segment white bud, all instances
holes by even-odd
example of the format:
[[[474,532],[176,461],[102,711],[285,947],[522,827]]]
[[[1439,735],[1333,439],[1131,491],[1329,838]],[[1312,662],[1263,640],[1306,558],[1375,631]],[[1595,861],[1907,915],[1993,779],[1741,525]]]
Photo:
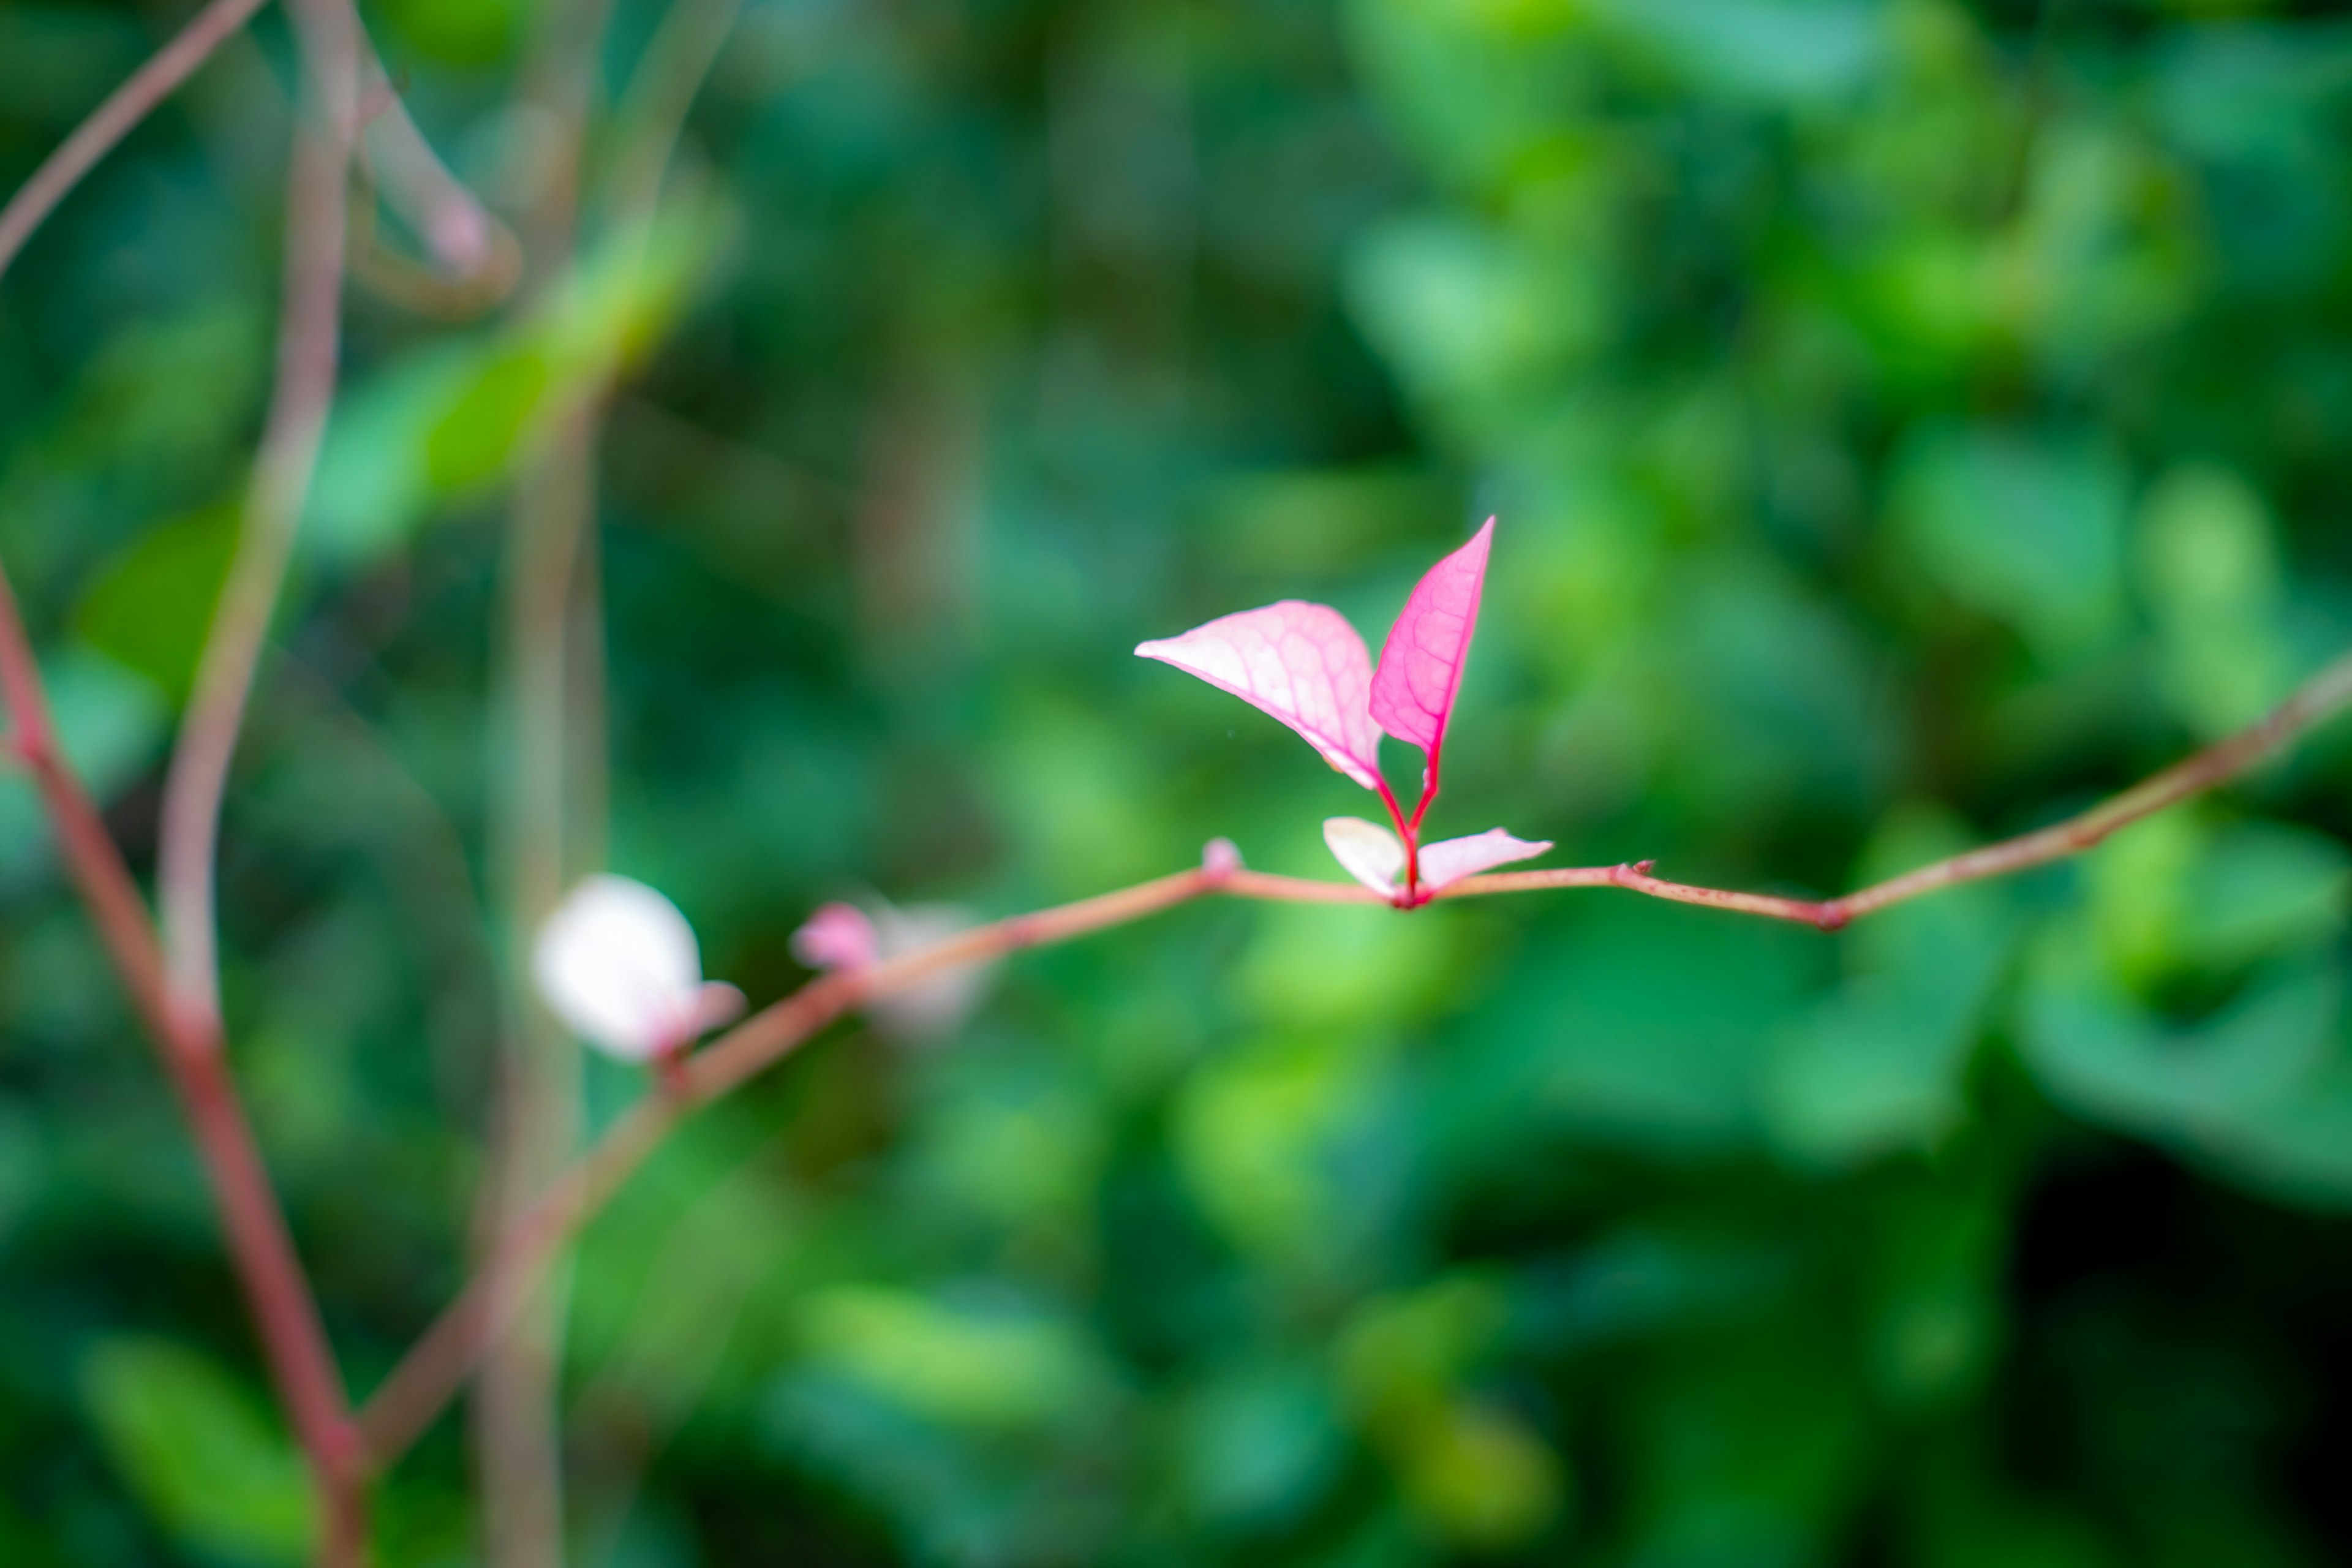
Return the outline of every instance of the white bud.
[[[579,885],[541,927],[533,952],[533,973],[542,999],[556,1016],[588,1043],[623,1060],[644,1060],[678,1049],[707,1030],[740,1012],[744,998],[732,985],[703,983],[697,940],[685,917],[659,891],[627,879],[608,875],[591,878]]]

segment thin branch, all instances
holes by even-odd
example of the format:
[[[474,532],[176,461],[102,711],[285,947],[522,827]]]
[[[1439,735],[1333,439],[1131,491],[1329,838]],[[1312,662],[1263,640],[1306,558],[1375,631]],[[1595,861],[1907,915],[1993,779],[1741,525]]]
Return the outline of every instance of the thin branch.
[[[555,1183],[505,1237],[489,1266],[466,1286],[362,1406],[357,1420],[368,1465],[387,1467],[416,1439],[464,1382],[489,1340],[532,1288],[541,1269],[688,1114],[744,1083],[844,1013],[952,969],[1126,924],[1205,895],[1264,900],[1375,904],[1388,901],[1364,887],[1240,870],[1221,872],[1204,868],[984,926],[867,969],[828,973],[757,1014],[690,1058],[664,1089],[645,1098]],[[2121,828],[2243,773],[2352,702],[2352,653],[2323,668],[2265,719],[2086,812],[2049,828],[1960,855],[1834,900],[1813,901],[1673,883],[1650,876],[1651,863],[1490,874],[1467,879],[1437,895],[1445,899],[1542,889],[1607,888],[1834,931],[1853,919],[1941,888],[2023,869],[2088,848]]]
[[[0,566],[0,700],[5,700],[13,724],[12,749],[36,782],[57,834],[65,865],[93,920],[146,1031],[165,1054],[167,1067],[176,1053],[179,1033],[147,910],[100,816],[59,748],[44,687],[5,568]]]
[[[2314,675],[2267,716],[2104,803],[2053,826],[1963,854],[1831,900],[1828,929],[1895,903],[1952,885],[2015,872],[2090,848],[2122,828],[2228,781],[2267,760],[2352,702],[2352,653],[2340,656]]]
[[[305,74],[313,110],[298,123],[289,166],[286,226],[286,285],[279,322],[277,376],[235,552],[197,667],[194,686],[168,771],[161,812],[157,876],[162,925],[173,991],[199,1024],[216,1035],[220,1028],[215,893],[219,813],[254,675],[281,589],[333,401],[339,361],[348,179],[356,128],[361,41],[354,15],[341,0],[299,0],[294,11],[310,68]]]
[[[173,1001],[153,926],[126,864],[58,745],[41,679],[4,569],[0,571],[0,693],[13,719],[15,747],[34,776],[58,836],[63,860],[189,1120],[224,1231],[272,1377],[330,1511],[324,1561],[357,1564],[364,1554],[358,1505],[361,1455],[343,1384],[284,1218],[215,1039]]]
[[[1659,898],[1836,930],[1860,917],[1947,887],[2013,873],[2072,856],[2096,846],[2120,829],[2247,772],[2352,702],[2352,654],[2346,654],[2316,672],[2267,716],[2111,798],[2048,827],[1971,850],[1831,900],[1810,900],[1696,887],[1649,877],[1650,863],[1602,869],[1540,869],[1475,876],[1440,894],[1440,898],[1607,884]]]
[[[592,1150],[562,1173],[505,1235],[490,1258],[371,1396],[358,1420],[370,1465],[387,1466],[416,1439],[470,1373],[487,1346],[527,1300],[542,1270],[576,1230],[636,1169],[682,1118],[759,1073],[845,1011],[950,969],[1123,924],[1220,889],[1262,899],[1302,896],[1320,901],[1372,902],[1369,889],[1242,872],[1223,875],[1194,869],[1055,909],[993,922],[869,969],[822,976],[754,1016],[690,1059],[668,1087],[637,1102]]]
[[[4,273],[31,235],[79,180],[258,10],[266,0],[213,0],[182,31],[134,72],[68,136],[0,211],[0,275]]]

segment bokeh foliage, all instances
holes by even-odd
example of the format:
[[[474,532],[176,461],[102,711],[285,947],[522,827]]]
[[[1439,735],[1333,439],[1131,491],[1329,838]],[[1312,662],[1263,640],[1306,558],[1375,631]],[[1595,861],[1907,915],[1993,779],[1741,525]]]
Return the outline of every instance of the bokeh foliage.
[[[751,0],[691,121],[682,165],[651,228],[597,219],[572,281],[525,309],[450,325],[353,290],[345,391],[226,818],[227,998],[238,1068],[349,1368],[364,1389],[460,1279],[499,1030],[491,793],[506,744],[495,647],[506,489],[600,364],[629,363],[599,443],[614,867],[664,887],[697,921],[710,966],[766,1001],[798,980],[784,939],[814,902],[847,892],[1003,913],[1171,869],[1225,833],[1261,868],[1329,876],[1316,824],[1360,803],[1276,725],[1126,652],[1135,641],[1276,596],[1321,597],[1381,627],[1422,565],[1493,510],[1496,567],[1438,816],[1718,884],[1831,890],[2055,817],[2252,717],[2351,636],[2352,22],[2260,0]],[[2128,832],[2080,863],[1910,906],[1833,939],[1597,892],[1391,912],[1211,905],[1009,964],[945,1038],[845,1025],[677,1142],[591,1232],[578,1263],[567,1371],[574,1560],[601,1564],[1589,1562],[1628,1568],[2321,1563],[2352,1553],[2341,1476],[2352,1441],[2352,1052],[2343,998],[2350,736],[2329,735],[2260,780]],[[0,288],[0,548],[42,637],[68,737],[136,857],[150,848],[159,765],[222,570],[268,377],[287,40],[267,17],[81,191]],[[0,1560],[53,1564],[297,1562],[310,1509],[275,1427],[186,1145],[18,782],[0,795]],[[502,110],[534,19],[521,5],[394,0],[365,9],[420,121],[494,203],[511,201],[534,129]],[[12,184],[150,46],[161,12],[43,0],[0,8],[0,180]],[[468,1560],[466,1435],[447,1422],[383,1497],[388,1564]],[[623,0],[604,63],[617,94],[659,12]],[[587,1085],[599,1119],[638,1086],[603,1069]]]

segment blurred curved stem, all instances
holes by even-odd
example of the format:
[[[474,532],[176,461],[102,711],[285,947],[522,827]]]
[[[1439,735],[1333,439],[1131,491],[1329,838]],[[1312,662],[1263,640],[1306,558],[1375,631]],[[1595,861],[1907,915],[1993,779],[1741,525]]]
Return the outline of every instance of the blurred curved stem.
[[[268,0],[214,0],[85,118],[0,209],[0,276],[4,273],[30,236],[88,172],[211,56],[219,44],[244,26]]]
[[[96,165],[257,14],[268,0],[213,0],[79,123],[0,209],[0,277],[50,214]],[[511,239],[472,193],[457,181],[425,142],[373,53],[368,51],[371,82],[383,96],[367,117],[379,122],[380,173],[388,200],[415,228],[438,260],[457,276],[494,275],[511,249]]]
[[[514,286],[522,264],[519,240],[449,169],[425,139],[390,79],[381,60],[371,54],[367,63],[367,100],[362,110],[367,131],[362,150],[387,205],[403,217],[439,269],[440,291],[411,289],[409,303],[486,309]]]
[[[217,1036],[220,1012],[215,901],[219,816],[228,772],[261,651],[286,574],[334,395],[339,357],[348,178],[357,123],[360,41],[352,13],[338,0],[299,0],[294,11],[308,68],[304,74],[310,111],[298,120],[288,182],[284,285],[273,392],[241,519],[238,540],[197,666],[194,686],[168,771],[159,829],[159,901],[168,971],[175,995],[200,1026]]]
[[[567,1242],[688,1114],[747,1081],[845,1012],[953,969],[1120,926],[1201,897],[1361,904],[1388,902],[1363,886],[1205,868],[984,926],[871,967],[824,974],[755,1015],[693,1057],[667,1086],[645,1098],[551,1186],[364,1405],[358,1419],[369,1465],[382,1468],[398,1458],[455,1394],[516,1301]],[[2087,849],[2121,828],[2242,774],[2352,703],[2352,653],[2326,666],[2264,719],[2091,809],[2051,827],[1951,858],[1832,900],[1802,900],[1667,882],[1648,875],[1652,862],[1483,875],[1449,887],[1436,896],[1449,899],[1539,889],[1611,888],[1830,930],[1921,894],[2042,864]]]

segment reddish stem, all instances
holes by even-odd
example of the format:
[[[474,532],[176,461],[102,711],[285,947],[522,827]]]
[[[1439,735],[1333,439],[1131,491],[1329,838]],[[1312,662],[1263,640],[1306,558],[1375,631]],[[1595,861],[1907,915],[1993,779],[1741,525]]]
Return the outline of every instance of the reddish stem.
[[[1429,754],[1424,773],[1423,788],[1415,810],[1410,820],[1410,827],[1417,834],[1430,806],[1439,793],[1439,752],[1433,749]],[[1442,735],[1438,743],[1442,748]]]
[[[1404,895],[1398,907],[1404,909],[1415,908],[1429,901],[1430,897],[1419,893],[1417,882],[1417,859],[1418,839],[1427,811],[1439,792],[1439,751],[1444,741],[1441,733],[1436,747],[1430,751],[1424,771],[1423,791],[1411,819],[1400,822],[1400,831],[1408,847],[1408,875]],[[1391,797],[1391,811],[1395,816],[1397,808]]]
[[[58,836],[61,855],[187,1117],[275,1386],[311,1467],[329,1513],[321,1561],[343,1565],[361,1563],[364,1553],[359,1447],[345,1393],[311,1292],[205,1009],[184,1007],[172,996],[153,926],[127,867],[58,745],[40,677],[5,570],[0,570],[0,693],[13,716],[15,747],[36,780]]]
[[[368,1401],[359,1417],[371,1465],[387,1466],[415,1439],[461,1384],[489,1339],[542,1268],[686,1114],[740,1085],[845,1011],[952,968],[1115,927],[1202,896],[1359,904],[1381,901],[1368,888],[1235,869],[1188,871],[1058,908],[996,921],[868,969],[828,973],[760,1012],[684,1064],[683,1083],[649,1095],[562,1177],[498,1246],[490,1264],[466,1287]],[[1436,897],[1454,898],[1535,889],[1613,887],[1657,898],[1835,930],[1851,920],[1945,886],[2012,871],[2075,853],[2129,824],[2242,773],[2352,701],[2352,654],[2325,668],[2263,720],[2066,822],[1934,864],[1831,900],[1807,900],[1668,882],[1650,875],[1654,862],[1486,874],[1450,886]]]
[[[1421,901],[1416,896],[1418,878],[1417,839],[1420,817],[1418,812],[1409,822],[1386,780],[1375,773],[1377,789],[1406,852],[1406,868],[1404,884],[1393,901],[1400,910],[1412,908]]]

